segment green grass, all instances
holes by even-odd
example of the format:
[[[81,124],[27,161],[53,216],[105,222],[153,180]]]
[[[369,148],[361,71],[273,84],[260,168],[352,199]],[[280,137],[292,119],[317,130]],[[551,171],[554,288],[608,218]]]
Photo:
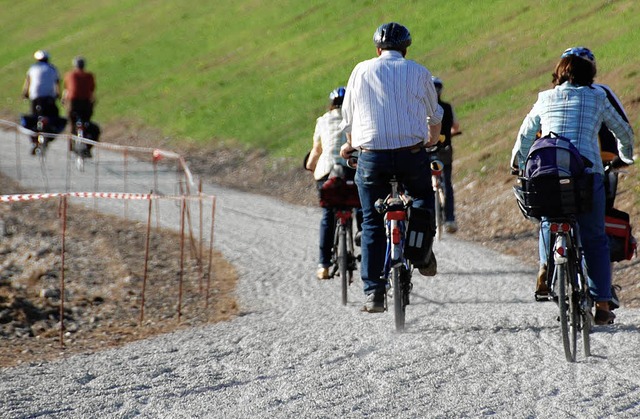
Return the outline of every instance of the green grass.
[[[551,71],[561,52],[568,46],[586,45],[596,52],[599,68],[598,80],[612,85],[626,104],[635,128],[638,124],[637,106],[640,57],[636,52],[640,39],[640,5],[633,0],[605,1],[496,0],[402,1],[351,0],[342,2],[285,0],[268,1],[193,0],[188,2],[148,0],[57,1],[53,2],[0,0],[0,108],[18,115],[29,108],[20,98],[21,85],[35,49],[46,48],[61,72],[68,70],[73,56],[83,54],[98,80],[96,120],[104,125],[124,120],[159,128],[166,137],[264,148],[273,155],[298,158],[310,147],[315,120],[326,108],[329,91],[345,83],[355,63],[374,56],[372,33],[381,22],[395,20],[410,28],[414,41],[407,56],[426,66],[445,81],[445,98],[453,102],[465,134],[456,140],[457,155],[464,159],[458,169],[462,177],[505,167],[519,124],[539,91],[549,87]]]

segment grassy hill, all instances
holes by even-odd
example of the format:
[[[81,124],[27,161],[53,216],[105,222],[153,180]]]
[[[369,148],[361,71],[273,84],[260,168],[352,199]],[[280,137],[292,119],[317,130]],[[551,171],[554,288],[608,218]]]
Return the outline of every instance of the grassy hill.
[[[447,2],[354,0],[347,2],[286,0],[266,1],[194,0],[187,2],[159,0],[96,0],[91,2],[70,0],[52,2],[0,0],[0,110],[14,115],[27,111],[28,106],[20,97],[21,85],[35,49],[46,48],[62,73],[70,68],[73,55],[85,55],[89,70],[97,73],[99,101],[94,118],[104,126],[126,122],[159,128],[165,136],[177,141],[188,138],[200,142],[263,148],[275,157],[291,157],[296,161],[310,146],[315,118],[325,110],[329,91],[345,83],[355,63],[373,56],[372,33],[381,22],[396,20],[410,28],[414,41],[407,56],[423,64],[445,81],[445,97],[454,104],[465,134],[457,140],[458,178],[480,178],[504,171],[517,128],[539,91],[550,86],[550,74],[561,52],[568,46],[586,45],[596,53],[599,69],[598,81],[612,85],[624,102],[637,130],[640,117],[638,113],[640,56],[635,52],[640,40],[640,4],[633,0],[603,1],[452,0]]]

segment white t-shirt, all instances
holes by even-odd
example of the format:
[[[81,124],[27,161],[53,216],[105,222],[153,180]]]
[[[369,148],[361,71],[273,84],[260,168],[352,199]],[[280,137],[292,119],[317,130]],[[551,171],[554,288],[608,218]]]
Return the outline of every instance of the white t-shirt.
[[[57,69],[51,64],[44,62],[37,62],[30,67],[27,73],[27,77],[29,78],[29,89],[28,94],[30,101],[41,97],[57,97],[56,86],[59,80],[59,75]]]
[[[321,143],[322,148],[322,152],[319,158],[314,171],[314,178],[318,180],[329,174],[334,164],[338,163],[344,165],[345,161],[340,155],[340,147],[347,141],[344,129],[340,127],[342,120],[342,114],[341,109],[337,108],[327,112],[316,120],[315,131],[313,137],[314,144]]]

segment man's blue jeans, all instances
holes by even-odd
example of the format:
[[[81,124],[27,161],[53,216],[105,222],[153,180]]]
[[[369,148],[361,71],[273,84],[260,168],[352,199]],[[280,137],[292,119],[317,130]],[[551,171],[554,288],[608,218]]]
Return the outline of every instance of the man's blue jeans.
[[[576,216],[580,232],[580,238],[584,251],[584,256],[587,267],[588,283],[590,290],[596,301],[609,301],[611,297],[611,270],[609,242],[605,232],[605,198],[603,178],[602,174],[594,174],[593,207],[591,211]],[[541,264],[546,263],[550,237],[549,224],[543,216],[539,237],[539,255]]]
[[[390,179],[394,174],[406,193],[413,198],[413,206],[434,210],[434,197],[431,185],[431,174],[428,155],[423,148],[411,150],[383,151],[363,151],[359,155],[355,180],[357,186],[362,207],[363,215],[361,250],[361,273],[365,294],[385,291],[386,283],[382,278],[386,249],[386,236],[383,216],[375,210],[374,205],[377,200],[386,198],[391,193]]]

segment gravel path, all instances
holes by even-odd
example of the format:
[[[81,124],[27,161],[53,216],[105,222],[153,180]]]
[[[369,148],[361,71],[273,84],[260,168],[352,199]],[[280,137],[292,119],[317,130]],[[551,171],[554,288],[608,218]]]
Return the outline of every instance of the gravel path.
[[[285,204],[277,200],[207,185],[204,191],[217,196],[215,245],[237,268],[241,279],[237,289],[242,315],[232,321],[170,334],[90,355],[79,355],[58,361],[3,369],[0,373],[0,417],[31,417],[90,418],[119,417],[213,417],[217,418],[278,417],[330,418],[337,417],[521,417],[640,417],[640,310],[619,309],[616,326],[598,328],[592,335],[592,357],[571,365],[564,360],[554,304],[532,302],[532,269],[511,258],[448,236],[435,245],[440,273],[433,279],[415,275],[412,303],[408,308],[406,334],[394,333],[392,313],[368,314],[360,312],[362,293],[358,283],[352,287],[347,307],[341,306],[339,282],[314,280],[319,210]],[[0,171],[14,175],[7,161],[15,148],[10,134],[0,134]],[[145,220],[146,213],[132,210],[133,216]],[[148,176],[149,170],[140,170],[130,176]]]

